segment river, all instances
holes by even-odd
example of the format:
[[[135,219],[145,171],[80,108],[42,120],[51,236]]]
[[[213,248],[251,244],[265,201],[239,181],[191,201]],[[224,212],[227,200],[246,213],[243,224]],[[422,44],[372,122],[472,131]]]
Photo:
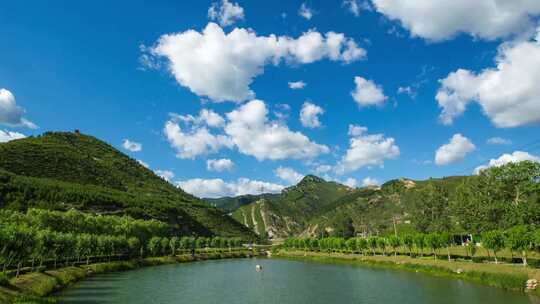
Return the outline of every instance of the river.
[[[128,304],[171,303],[207,304],[214,303],[295,304],[360,303],[364,304],[381,303],[417,304],[422,303],[478,303],[501,304],[539,303],[525,294],[512,292],[451,279],[433,277],[423,274],[392,270],[373,269],[355,266],[327,264],[279,259],[234,259],[229,260],[205,261],[143,268],[131,271],[94,276],[72,286],[58,295],[61,303],[77,303],[81,304],[100,303],[124,303]],[[255,271],[256,264],[262,265],[263,270],[259,272]]]

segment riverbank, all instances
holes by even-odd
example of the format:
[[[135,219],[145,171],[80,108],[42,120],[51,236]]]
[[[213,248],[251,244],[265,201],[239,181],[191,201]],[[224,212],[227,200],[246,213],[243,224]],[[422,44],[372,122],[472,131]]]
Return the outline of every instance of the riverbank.
[[[194,256],[190,254],[162,257],[156,257],[124,261],[114,261],[102,263],[66,267],[48,270],[41,272],[35,272],[22,275],[17,278],[13,278],[4,286],[0,286],[0,303],[55,303],[54,298],[46,298],[51,294],[67,287],[76,282],[93,275],[111,272],[120,271],[131,270],[143,267],[208,260],[238,258],[249,257],[260,254],[249,250],[244,251],[199,253]]]
[[[535,279],[540,281],[540,269],[508,264],[474,263],[466,261],[453,261],[437,260],[430,258],[413,258],[406,256],[364,256],[357,254],[331,253],[294,251],[280,250],[271,254],[276,257],[294,259],[308,260],[325,263],[341,263],[378,268],[395,269],[427,274],[442,277],[458,279],[513,291],[525,291],[525,284],[528,279]],[[540,297],[540,289],[528,292]]]

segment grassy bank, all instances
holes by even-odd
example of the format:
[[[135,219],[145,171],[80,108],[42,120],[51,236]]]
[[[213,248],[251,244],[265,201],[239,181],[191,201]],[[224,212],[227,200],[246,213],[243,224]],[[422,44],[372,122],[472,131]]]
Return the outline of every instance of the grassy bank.
[[[273,254],[278,257],[296,259],[308,260],[326,263],[340,263],[364,266],[376,268],[381,268],[402,270],[423,273],[436,276],[458,279],[513,291],[525,291],[525,282],[529,279],[536,279],[540,281],[540,269],[535,269],[516,265],[506,264],[474,263],[466,261],[451,261],[437,260],[430,258],[411,258],[407,256],[364,256],[357,254],[331,253],[296,251],[281,250]],[[540,296],[540,290],[530,292]]]
[[[203,260],[237,258],[246,257],[253,254],[253,251],[244,251],[199,253],[194,256],[188,254],[173,256],[145,258],[146,259],[123,261],[116,261],[67,267],[25,274],[18,277],[5,280],[0,289],[0,303],[55,303],[54,298],[46,298],[51,294],[87,277],[97,274],[136,269],[141,267],[188,262]]]

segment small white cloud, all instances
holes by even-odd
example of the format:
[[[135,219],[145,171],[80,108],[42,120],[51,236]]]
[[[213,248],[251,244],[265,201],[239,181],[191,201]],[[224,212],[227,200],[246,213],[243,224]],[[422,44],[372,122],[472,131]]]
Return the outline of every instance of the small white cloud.
[[[170,182],[174,177],[175,175],[172,171],[168,170],[155,170],[155,174],[166,180]]]
[[[475,150],[476,148],[474,144],[467,138],[458,133],[453,136],[448,143],[443,145],[437,149],[435,157],[435,163],[438,165],[445,165],[457,162],[463,160],[467,154]]]
[[[234,167],[234,162],[229,159],[211,159],[207,160],[207,170],[210,171],[222,172],[225,171],[231,171]]]
[[[495,159],[491,159],[487,165],[483,165],[478,167],[474,169],[473,174],[479,174],[480,171],[491,167],[499,167],[505,165],[509,163],[515,163],[528,160],[529,161],[540,162],[540,158],[523,151],[516,151],[511,154],[502,154],[499,158]]]
[[[348,178],[345,181],[341,182],[341,183],[351,188],[356,188],[358,184],[358,180],[357,180],[354,178]]]
[[[373,186],[377,186],[381,183],[378,180],[370,177],[367,177],[362,180],[362,186],[365,187]]]
[[[236,181],[226,182],[221,179],[206,179],[197,178],[178,182],[177,185],[185,191],[198,197],[205,198],[215,198],[227,196],[236,196],[250,194],[273,193],[279,193],[285,187],[282,185],[276,184],[244,178],[240,178]]]
[[[308,20],[309,20],[313,17],[314,13],[312,9],[310,7],[309,8],[305,2],[303,3],[302,3],[298,11],[298,14],[302,17]]]
[[[368,80],[359,76],[355,76],[354,81],[356,86],[354,90],[351,94],[353,98],[357,103],[360,107],[375,106],[382,106],[387,98],[384,94],[381,86],[375,84],[372,80]]]
[[[21,139],[26,137],[24,134],[16,132],[9,131],[7,130],[0,130],[0,143],[6,142],[17,139]]]
[[[230,2],[227,0],[222,0],[221,3],[215,2],[211,5],[208,11],[208,19],[217,21],[221,26],[228,26],[234,24],[235,22],[244,20],[244,10],[238,3]]]
[[[195,125],[205,125],[211,127],[222,127],[225,122],[224,118],[220,115],[212,110],[205,109],[201,109],[198,116],[189,115],[180,115],[172,113],[170,115],[180,121],[187,123],[191,123]]]
[[[8,90],[3,88],[0,91],[0,123],[12,127],[26,127],[32,129],[36,129],[38,128],[35,124],[23,117],[26,110],[16,104],[15,96]]]
[[[408,86],[402,87],[400,86],[397,91],[398,94],[405,94],[409,96],[410,98],[415,99],[417,95],[417,94],[416,90],[411,87],[412,86]]]
[[[289,88],[293,90],[297,90],[305,88],[306,84],[305,82],[301,81],[298,81],[294,82],[288,82],[288,84]]]
[[[363,10],[368,11],[372,11],[373,9],[369,1],[365,0],[361,1],[362,0],[345,0],[342,2],[342,6],[347,8],[356,18],[360,15],[360,11]]]
[[[274,170],[275,175],[281,179],[289,183],[290,184],[296,184],[305,176],[292,169],[293,168],[283,167],[279,166],[276,170]]]
[[[141,165],[146,168],[150,168],[149,164],[141,160],[137,160],[137,162]]]
[[[354,125],[349,125],[350,145],[346,153],[337,164],[335,168],[336,174],[342,174],[354,171],[367,166],[382,166],[385,159],[392,159],[397,157],[400,153],[399,147],[395,143],[394,138],[388,137],[384,137],[384,134],[367,134],[367,128]]]
[[[486,143],[492,145],[508,145],[512,144],[512,142],[511,140],[500,137],[493,137],[488,139],[487,139]]]
[[[321,123],[319,119],[319,115],[322,115],[324,112],[323,108],[312,103],[308,102],[304,102],[300,114],[300,120],[302,125],[307,128],[317,128],[321,127]]]
[[[329,165],[318,165],[315,169],[315,173],[318,174],[322,174],[327,173],[331,171],[333,167]]]
[[[124,139],[122,145],[123,148],[132,152],[138,152],[142,150],[142,144],[141,144],[137,142],[131,141],[128,139]]]

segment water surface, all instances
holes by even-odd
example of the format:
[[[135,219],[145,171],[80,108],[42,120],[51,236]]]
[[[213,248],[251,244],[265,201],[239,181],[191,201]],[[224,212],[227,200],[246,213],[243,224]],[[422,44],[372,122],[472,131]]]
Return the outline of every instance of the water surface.
[[[373,269],[349,265],[338,265],[276,259],[235,259],[231,260],[207,261],[142,268],[136,270],[95,276],[72,286],[59,294],[61,303],[124,303],[128,304],[169,303],[195,303],[200,304],[221,303],[303,304],[354,303],[392,303],[407,304],[430,303],[476,303],[503,304],[538,303],[526,294],[511,292],[461,281],[401,271]],[[264,271],[256,272],[254,267],[258,264],[262,265]]]

